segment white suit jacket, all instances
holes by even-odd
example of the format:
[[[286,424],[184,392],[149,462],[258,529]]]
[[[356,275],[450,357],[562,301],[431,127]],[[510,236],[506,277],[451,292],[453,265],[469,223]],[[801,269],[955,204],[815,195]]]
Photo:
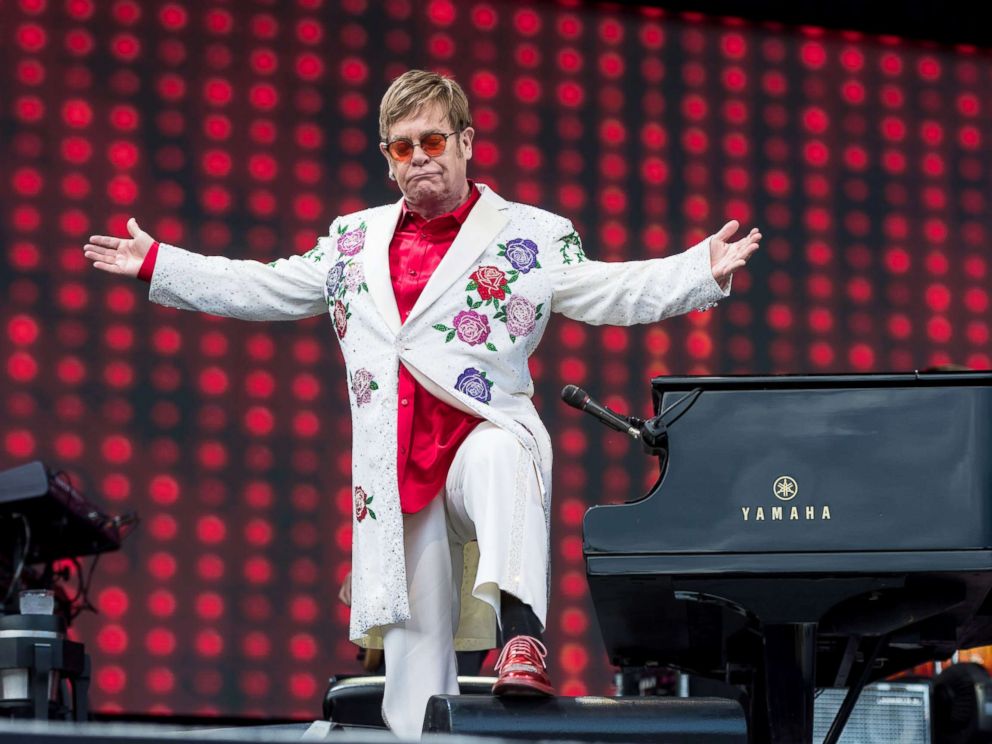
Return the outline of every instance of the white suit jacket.
[[[683,253],[666,258],[627,262],[599,262],[587,258],[570,221],[540,209],[506,201],[482,184],[480,197],[404,323],[399,316],[389,273],[388,250],[403,200],[338,218],[312,251],[268,264],[200,255],[162,244],[150,288],[150,299],[160,304],[250,320],[284,320],[329,313],[344,356],[348,377],[353,427],[353,575],[350,638],[374,646],[380,626],[406,620],[409,615],[396,465],[398,364],[403,363],[423,386],[442,401],[488,420],[514,435],[529,453],[542,488],[546,516],[550,515],[552,442],[531,400],[533,389],[527,360],[538,344],[553,311],[590,324],[633,325],[708,307],[726,295],[711,275],[708,238]],[[463,601],[463,617],[458,631],[460,648],[491,646],[493,624],[481,630],[471,622],[472,603]],[[507,482],[508,500],[515,484]]]

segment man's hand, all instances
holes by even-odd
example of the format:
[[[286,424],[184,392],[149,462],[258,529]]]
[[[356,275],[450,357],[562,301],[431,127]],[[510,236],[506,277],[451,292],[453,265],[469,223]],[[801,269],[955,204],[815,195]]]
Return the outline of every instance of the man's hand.
[[[342,584],[339,591],[338,598],[344,605],[350,607],[352,602],[352,572],[349,571]]]
[[[758,249],[761,234],[756,227],[743,239],[731,243],[725,242],[734,235],[741,225],[735,220],[731,220],[722,227],[710,240],[710,252],[711,268],[714,278],[721,287],[725,288],[727,282],[734,272],[744,266],[749,257]]]
[[[109,236],[95,235],[90,237],[90,242],[84,245],[84,256],[93,262],[95,268],[111,273],[132,277],[137,277],[140,268],[155,239],[141,229],[135,219],[131,218],[127,223],[127,229],[132,239],[123,239]]]

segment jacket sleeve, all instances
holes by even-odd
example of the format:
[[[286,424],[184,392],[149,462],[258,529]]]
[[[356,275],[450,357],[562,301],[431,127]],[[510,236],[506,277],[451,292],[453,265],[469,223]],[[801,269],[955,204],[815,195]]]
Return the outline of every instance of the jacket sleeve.
[[[693,309],[706,310],[730,294],[730,283],[722,290],[712,275],[709,254],[709,237],[680,254],[662,258],[622,262],[603,262],[588,259],[583,252],[580,239],[570,223],[566,223],[564,231],[555,243],[555,253],[549,267],[553,277],[552,310],[573,319],[596,325],[607,324],[621,326],[648,323],[688,312]]]
[[[289,320],[314,316],[327,312],[324,288],[333,254],[334,239],[321,237],[316,247],[304,254],[276,260],[268,264],[250,260],[235,260],[220,256],[205,256],[162,243],[160,247],[149,291],[149,300],[165,306],[205,312],[220,316],[256,321]]]

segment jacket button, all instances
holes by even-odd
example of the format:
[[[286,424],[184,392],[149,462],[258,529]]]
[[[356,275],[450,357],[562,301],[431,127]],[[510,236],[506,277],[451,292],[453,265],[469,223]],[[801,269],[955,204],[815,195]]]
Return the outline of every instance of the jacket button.
[[[400,403],[404,406],[408,406],[409,402],[407,398],[403,398]]]

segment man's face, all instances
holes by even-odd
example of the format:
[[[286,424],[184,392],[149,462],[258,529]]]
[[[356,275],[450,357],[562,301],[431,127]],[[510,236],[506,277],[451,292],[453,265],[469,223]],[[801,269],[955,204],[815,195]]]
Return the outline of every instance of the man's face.
[[[456,201],[465,194],[467,162],[472,156],[472,139],[475,131],[470,127],[447,138],[446,146],[443,153],[434,157],[427,156],[419,145],[415,147],[411,159],[405,162],[394,160],[388,152],[383,153],[402,193],[411,205],[423,206]],[[407,138],[416,143],[431,133],[449,134],[453,128],[444,112],[438,106],[432,106],[399,121],[393,125],[386,139],[387,143],[399,138]]]

